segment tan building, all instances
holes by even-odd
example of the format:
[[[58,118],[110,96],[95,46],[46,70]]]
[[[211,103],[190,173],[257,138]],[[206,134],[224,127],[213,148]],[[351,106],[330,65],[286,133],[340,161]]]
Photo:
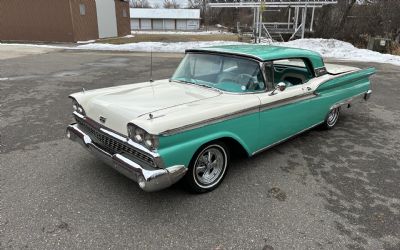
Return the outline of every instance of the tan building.
[[[129,4],[127,0],[25,0],[0,0],[0,40],[5,41],[36,41],[59,42],[70,42],[83,41],[101,38],[123,36],[130,34],[130,23]]]
[[[139,8],[130,8],[131,28],[133,30],[198,30],[200,27],[200,9],[161,9]]]

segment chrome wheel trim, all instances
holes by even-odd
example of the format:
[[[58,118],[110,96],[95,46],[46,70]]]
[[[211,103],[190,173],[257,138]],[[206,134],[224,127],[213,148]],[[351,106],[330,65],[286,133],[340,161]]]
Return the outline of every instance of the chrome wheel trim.
[[[194,180],[197,185],[202,188],[210,188],[218,184],[224,175],[226,169],[227,163],[227,154],[224,148],[219,145],[215,144],[214,145],[210,145],[201,151],[198,155],[194,164],[193,170],[192,172]]]
[[[339,115],[339,108],[334,108],[336,109],[331,110],[329,114],[328,115],[327,120],[326,122],[329,127],[331,127],[335,125],[338,119]]]

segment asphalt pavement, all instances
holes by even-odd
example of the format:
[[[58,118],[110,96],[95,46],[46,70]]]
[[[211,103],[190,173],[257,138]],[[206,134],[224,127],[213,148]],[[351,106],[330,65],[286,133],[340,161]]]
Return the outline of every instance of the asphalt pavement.
[[[343,111],[336,128],[328,131],[314,129],[251,158],[239,158],[234,160],[222,185],[213,192],[200,195],[190,194],[178,185],[156,193],[145,193],[136,184],[107,166],[74,143],[65,138],[65,128],[72,120],[72,109],[68,94],[78,91],[145,81],[149,79],[149,53],[100,52],[65,50],[21,51],[11,48],[0,52],[0,249],[258,249],[400,249],[400,67],[387,64],[348,62],[342,63],[362,67],[375,66],[378,73],[371,78],[373,93],[371,100]],[[153,61],[153,79],[169,78],[180,61],[181,54],[154,54]]]

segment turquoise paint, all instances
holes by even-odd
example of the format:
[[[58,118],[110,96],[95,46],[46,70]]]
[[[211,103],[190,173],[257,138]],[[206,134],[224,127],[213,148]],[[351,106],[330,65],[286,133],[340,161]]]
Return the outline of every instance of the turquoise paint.
[[[304,58],[309,59],[313,66],[313,68],[317,68],[324,67],[324,63],[320,54],[316,52],[308,50],[303,49],[283,47],[279,46],[265,45],[226,45],[222,46],[216,46],[210,47],[191,50],[187,50],[187,52],[193,51],[197,51],[225,53],[232,54],[239,54],[256,58],[263,61],[267,61],[283,59],[296,58]]]
[[[229,137],[238,141],[245,149],[249,155],[258,150],[266,147],[282,140],[323,121],[333,105],[339,102],[364,93],[370,89],[370,83],[368,77],[376,72],[374,68],[370,68],[336,78],[326,82],[317,88],[315,97],[308,99],[259,112],[254,113],[193,129],[169,136],[161,136],[159,153],[163,159],[166,166],[169,166],[182,164],[188,166],[193,155],[201,146],[211,141],[225,137]]]
[[[160,148],[159,152],[167,166],[182,164],[188,166],[193,155],[201,146],[213,140],[225,137],[229,137],[238,141],[245,149],[249,155],[258,150],[286,138],[299,132],[324,120],[329,111],[331,106],[338,102],[366,92],[370,88],[367,73],[371,74],[375,71],[371,70],[358,72],[329,81],[320,86],[317,90],[317,96],[312,98],[276,108],[269,109],[259,113],[258,112],[240,117],[209,125],[170,136],[164,136],[160,137]]]
[[[180,164],[188,165],[194,153],[203,145],[213,140],[225,137],[229,137],[238,141],[245,149],[249,155],[258,148],[259,112],[254,113],[212,124],[202,127],[169,136],[160,136],[160,148],[158,151],[163,159],[166,166],[170,166]]]
[[[335,78],[324,83],[319,86],[316,91],[318,93],[333,90],[331,89],[339,88],[345,85],[348,85],[349,83],[354,85],[356,81],[360,80],[361,79],[366,79],[370,76],[376,72],[375,68],[367,68],[356,72],[347,74],[337,78]]]

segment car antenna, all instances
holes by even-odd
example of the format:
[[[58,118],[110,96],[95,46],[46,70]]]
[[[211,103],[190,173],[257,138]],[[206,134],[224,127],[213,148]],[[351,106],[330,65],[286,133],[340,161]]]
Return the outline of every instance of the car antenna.
[[[150,54],[150,78],[149,82],[152,88],[153,97],[153,99],[155,94],[154,91],[154,87],[152,83],[153,83],[152,74],[153,63],[152,56],[152,49],[151,47]]]
[[[153,82],[152,75],[153,62],[152,57],[152,50],[151,48],[150,55],[150,83],[152,83]]]

